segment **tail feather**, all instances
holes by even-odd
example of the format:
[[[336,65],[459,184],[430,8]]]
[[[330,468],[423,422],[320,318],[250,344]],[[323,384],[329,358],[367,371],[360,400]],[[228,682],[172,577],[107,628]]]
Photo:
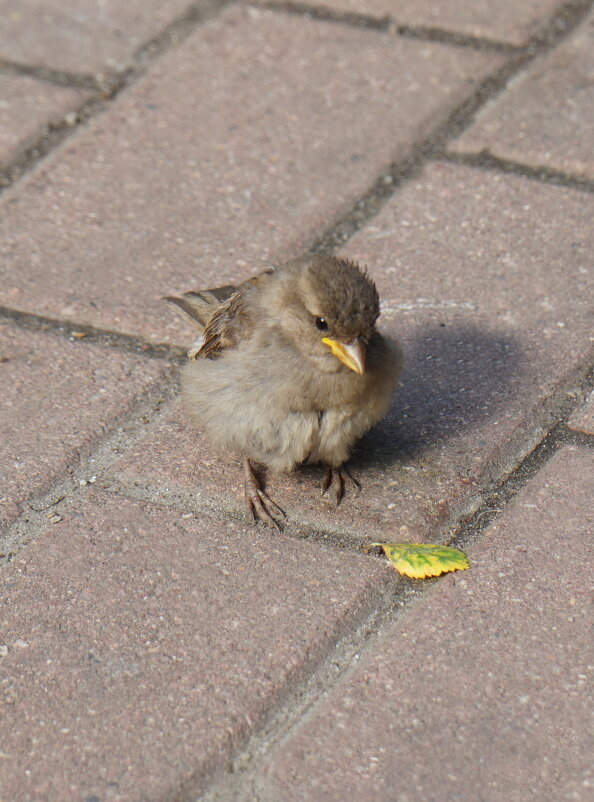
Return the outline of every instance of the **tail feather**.
[[[191,291],[184,293],[184,296],[191,299],[196,298],[200,298],[206,300],[211,300],[215,301],[219,304],[227,300],[238,288],[234,285],[223,285],[225,286],[198,291]]]
[[[190,320],[191,322],[201,330],[203,330],[206,323],[205,314],[203,313],[207,310],[200,309],[183,298],[168,296],[163,298],[163,300],[167,301],[178,314],[186,321]]]
[[[229,285],[198,292],[186,292],[182,297],[168,296],[164,298],[185,320],[189,320],[202,331],[215,310],[236,291],[236,287]]]

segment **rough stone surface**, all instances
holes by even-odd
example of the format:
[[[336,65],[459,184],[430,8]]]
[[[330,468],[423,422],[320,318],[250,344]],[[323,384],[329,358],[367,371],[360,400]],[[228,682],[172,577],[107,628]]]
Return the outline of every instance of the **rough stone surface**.
[[[183,341],[190,333],[159,297],[243,278],[264,262],[294,255],[373,183],[383,166],[399,156],[471,90],[476,80],[500,63],[500,57],[408,40],[396,40],[389,35],[277,13],[234,8],[201,27],[188,40],[165,55],[81,135],[71,140],[26,181],[5,197],[0,209],[2,235],[0,304],[141,335],[160,341]]]
[[[59,87],[23,75],[0,74],[0,169],[4,168],[25,148],[32,143],[53,123],[62,121],[66,115],[78,106],[84,98],[84,94],[75,90]]]
[[[288,787],[292,798],[314,802],[355,799],[367,802],[458,799],[500,802],[527,800],[590,800],[592,788],[591,672],[594,655],[591,634],[591,591],[594,562],[594,453],[569,446],[551,460],[470,552],[471,571],[444,578],[383,637],[357,668],[322,701],[316,710],[271,756],[260,776],[257,798],[266,802],[282,799]]]
[[[64,519],[27,547],[2,575],[0,644],[8,648],[0,661],[3,734],[0,779],[3,799],[24,802],[51,799],[154,802],[173,799],[182,785],[194,799],[208,770],[223,767],[232,750],[259,723],[263,714],[286,694],[363,611],[377,603],[377,593],[395,583],[391,572],[379,559],[338,552],[310,542],[293,540],[228,521],[184,518],[181,514],[95,492],[61,512]]]
[[[588,435],[594,435],[594,391],[592,391],[584,404],[573,413],[568,422],[569,428]]]
[[[494,3],[489,0],[450,0],[440,3],[433,0],[422,0],[412,3],[407,0],[324,0],[323,6],[339,11],[355,12],[381,18],[388,17],[400,24],[437,28],[473,36],[504,41],[514,45],[522,45],[539,30],[547,19],[562,4],[556,0],[525,0],[520,3],[504,0]]]
[[[485,152],[534,167],[545,167],[567,172],[576,176],[594,179],[594,39],[594,12],[572,36],[546,57],[541,59],[511,84],[508,91],[480,111],[474,124],[451,146],[454,151],[464,153]]]
[[[0,526],[6,524],[18,511],[28,497],[43,491],[64,474],[114,425],[115,420],[129,410],[136,401],[136,396],[145,392],[159,379],[163,380],[169,369],[166,364],[79,342],[69,342],[65,339],[51,334],[20,330],[10,324],[0,322],[0,481]]]
[[[402,339],[406,367],[389,416],[357,448],[351,465],[364,486],[360,497],[350,492],[339,509],[320,495],[321,470],[312,468],[269,481],[270,492],[294,522],[300,520],[315,528],[362,537],[399,536],[404,525],[404,539],[435,537],[473,503],[479,489],[515,466],[518,451],[528,451],[542,435],[546,400],[570,382],[572,375],[588,362],[592,349],[588,314],[592,293],[589,267],[594,201],[590,195],[557,187],[537,187],[530,180],[437,163],[395,195],[391,202],[350,241],[346,254],[368,264],[383,299],[384,311],[380,321],[387,332]],[[242,475],[238,460],[218,458],[177,407],[116,465],[118,478],[160,491],[178,491],[221,509],[240,508]]]
[[[138,49],[190,6],[189,0],[102,0],[62,0],[58,3],[41,0],[0,0],[0,57],[25,64],[84,73],[100,73],[124,68]]]

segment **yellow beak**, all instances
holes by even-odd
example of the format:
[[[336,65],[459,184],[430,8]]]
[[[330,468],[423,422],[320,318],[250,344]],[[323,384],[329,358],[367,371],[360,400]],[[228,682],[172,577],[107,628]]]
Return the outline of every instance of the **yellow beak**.
[[[350,343],[345,343],[325,337],[321,341],[329,347],[333,355],[346,366],[358,374],[363,375],[365,368],[365,346],[360,340],[356,338]]]

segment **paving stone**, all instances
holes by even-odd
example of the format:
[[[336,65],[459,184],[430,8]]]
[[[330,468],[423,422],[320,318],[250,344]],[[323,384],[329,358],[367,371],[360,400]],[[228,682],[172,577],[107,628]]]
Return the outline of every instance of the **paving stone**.
[[[389,18],[400,24],[437,28],[468,35],[504,41],[514,45],[521,45],[534,35],[561,4],[556,0],[527,0],[521,3],[516,3],[506,0],[494,4],[488,0],[450,0],[440,3],[430,0],[421,0],[412,4],[406,0],[324,0],[324,7],[345,12],[354,12],[380,18]]]
[[[526,179],[439,163],[404,188],[370,223],[354,236],[343,253],[368,265],[382,296],[384,309],[380,322],[386,332],[401,339],[406,359],[402,381],[387,419],[360,443],[351,463],[364,488],[360,497],[350,493],[337,510],[329,499],[320,499],[321,470],[312,468],[269,481],[270,492],[294,522],[301,520],[316,529],[360,538],[389,536],[407,540],[435,538],[476,503],[478,489],[496,481],[542,438],[547,421],[546,402],[588,364],[592,351],[590,313],[593,198],[589,195],[559,187],[546,187]],[[176,406],[115,468],[119,479],[163,492],[180,492],[217,508],[240,510],[242,474],[237,460],[219,458]]]
[[[589,435],[594,435],[594,391],[592,391],[585,403],[576,410],[570,418],[568,422],[568,427],[576,431]]]
[[[308,717],[269,758],[259,777],[257,798],[265,802],[286,798],[285,789],[291,788],[291,798],[319,802],[349,799],[366,800],[482,800],[486,802],[590,800],[592,785],[591,673],[594,656],[591,635],[591,591],[594,562],[594,453],[568,446],[539,473],[470,552],[472,570],[440,579],[419,604],[412,607]]]
[[[64,117],[81,103],[85,96],[82,92],[41,82],[27,76],[5,74],[0,76],[0,170],[4,167],[46,130],[50,124],[62,121]]]
[[[114,423],[116,419],[130,409],[140,395],[170,372],[166,364],[79,342],[68,342],[65,338],[46,333],[21,330],[7,323],[0,323],[0,463],[2,467],[0,483],[0,527],[9,522],[30,496],[44,491],[69,470]]]
[[[0,211],[3,232],[0,302],[21,309],[143,335],[157,341],[186,341],[187,329],[159,298],[164,295],[245,278],[267,260],[279,260],[299,252],[376,179],[387,162],[400,155],[470,91],[475,82],[500,63],[500,57],[397,38],[385,34],[254,9],[233,8],[200,28],[194,35],[162,58],[83,133],[70,141],[3,200]]]
[[[311,542],[295,540],[228,521],[189,519],[176,512],[94,492],[64,511],[64,520],[37,538],[2,573],[1,644],[8,647],[1,664],[3,738],[0,777],[3,798],[23,802],[45,799],[99,799],[103,802],[174,799],[181,785],[195,799],[209,770],[223,768],[231,753],[343,633],[395,583],[391,572],[381,561],[358,554],[339,553]]]
[[[451,149],[461,153],[486,152],[500,158],[509,159],[535,168],[547,167],[590,179],[594,179],[594,57],[594,13],[590,15],[575,33],[547,56],[535,62],[527,72],[512,82],[508,90],[478,113],[474,124],[452,144]]]
[[[156,35],[192,5],[188,0],[128,0],[124,3],[117,0],[63,0],[58,4],[44,0],[0,0],[0,57],[24,64],[84,73],[101,73],[123,69],[142,45]]]

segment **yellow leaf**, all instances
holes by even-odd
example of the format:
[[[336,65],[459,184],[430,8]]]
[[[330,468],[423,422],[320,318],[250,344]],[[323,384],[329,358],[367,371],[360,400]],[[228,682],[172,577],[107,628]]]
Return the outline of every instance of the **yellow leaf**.
[[[469,568],[468,558],[464,552],[448,546],[421,544],[395,544],[371,543],[363,550],[368,551],[373,547],[378,546],[382,548],[394,568],[400,573],[409,577],[418,579],[438,576],[443,573],[458,570],[464,570]]]

